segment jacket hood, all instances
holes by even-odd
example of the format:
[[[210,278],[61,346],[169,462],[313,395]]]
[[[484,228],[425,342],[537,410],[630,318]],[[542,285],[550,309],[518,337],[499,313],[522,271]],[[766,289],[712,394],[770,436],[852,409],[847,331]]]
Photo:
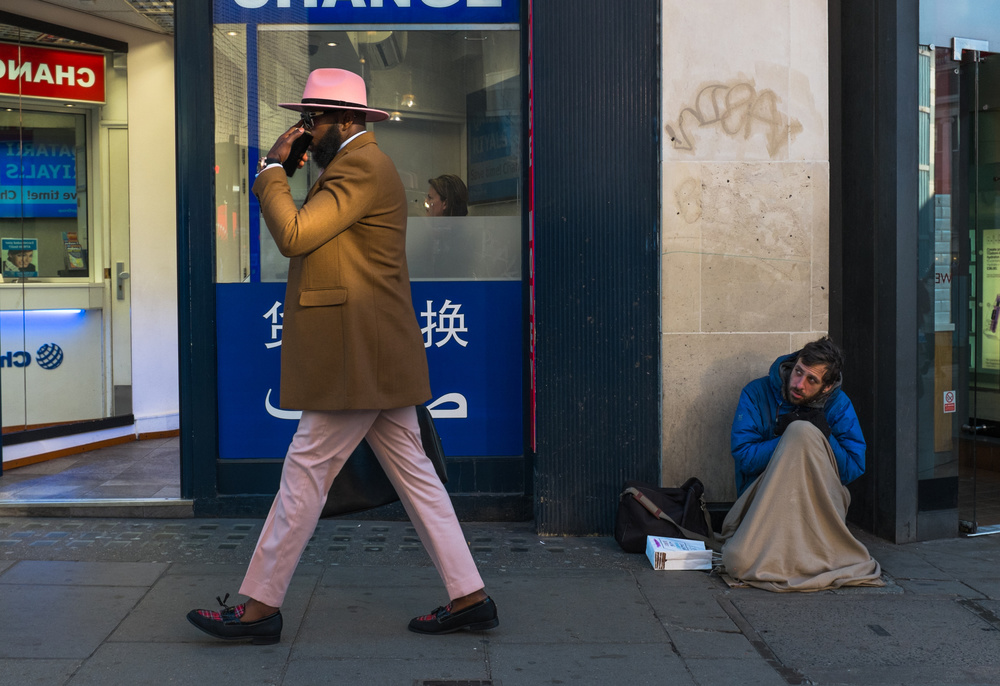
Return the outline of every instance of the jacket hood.
[[[801,351],[778,357],[772,364],[769,371],[769,381],[773,389],[782,399],[786,403],[792,403],[787,394],[787,381]],[[829,390],[821,394],[814,400],[806,405],[809,407],[824,408],[828,400],[840,390],[843,378],[842,373]]]

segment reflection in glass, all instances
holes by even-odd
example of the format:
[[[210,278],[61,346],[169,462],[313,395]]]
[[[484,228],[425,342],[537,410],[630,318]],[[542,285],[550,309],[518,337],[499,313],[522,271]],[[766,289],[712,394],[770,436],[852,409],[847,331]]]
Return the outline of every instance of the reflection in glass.
[[[250,208],[257,206],[249,195],[257,160],[280,134],[296,123],[296,114],[277,106],[280,102],[298,102],[309,71],[318,68],[344,68],[364,76],[368,91],[368,105],[395,114],[390,120],[369,125],[382,149],[394,160],[406,190],[409,216],[408,261],[413,279],[520,279],[521,159],[520,37],[516,30],[349,30],[260,25],[256,41],[257,82],[255,95],[246,93],[247,36],[245,26],[216,25],[215,34],[217,201],[217,282],[286,280],[288,260],[281,256],[259,217],[257,235],[251,238]],[[446,223],[430,223],[426,203],[429,180],[444,175],[458,176],[468,188],[468,215]],[[301,205],[320,171],[311,163],[288,180],[294,200]],[[247,120],[256,130],[256,141],[248,140]]]
[[[955,61],[950,47],[920,49],[920,138],[918,142],[921,198],[918,229],[918,354],[917,361],[918,423],[918,508],[923,511],[955,508],[957,500],[960,520],[966,528],[984,525],[990,517],[1000,522],[1000,509],[988,516],[979,494],[987,483],[1000,484],[1000,205],[1000,145],[1000,116],[988,104],[1000,99],[1000,61],[993,55],[966,53],[962,62]]]
[[[0,111],[0,254],[3,260],[3,276],[5,281],[24,279],[32,280],[86,276],[88,250],[85,115],[79,114],[61,114],[11,109]]]
[[[947,50],[920,48],[920,137],[918,144],[920,195],[918,234],[918,282],[915,287],[918,311],[917,390],[919,399],[918,422],[918,479],[927,480],[955,477],[958,473],[958,434],[966,401],[958,392],[965,376],[960,366],[960,350],[967,344],[966,321],[959,292],[964,290],[966,268],[960,258],[959,231],[953,228],[952,199],[956,189],[953,174],[958,142],[952,137],[958,120],[957,78]]]

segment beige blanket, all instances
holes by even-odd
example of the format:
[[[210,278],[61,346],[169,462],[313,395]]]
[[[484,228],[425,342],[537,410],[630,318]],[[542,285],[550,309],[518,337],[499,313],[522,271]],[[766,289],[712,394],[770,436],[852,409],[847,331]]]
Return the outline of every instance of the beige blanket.
[[[822,433],[809,422],[797,421],[789,425],[765,471],[742,494],[726,517],[721,534],[723,541],[722,561],[729,576],[761,589],[779,592],[824,590],[846,586],[882,586],[880,565],[870,555],[866,547],[852,536],[845,523],[851,494],[840,482],[833,452]]]

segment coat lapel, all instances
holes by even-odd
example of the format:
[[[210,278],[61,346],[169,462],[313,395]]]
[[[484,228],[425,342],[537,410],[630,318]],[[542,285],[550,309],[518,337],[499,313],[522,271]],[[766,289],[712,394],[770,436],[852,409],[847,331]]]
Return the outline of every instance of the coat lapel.
[[[320,175],[307,194],[306,201],[308,201],[321,187],[326,180],[328,175],[332,174],[334,166],[342,156],[366,144],[375,142],[374,134],[370,132],[364,132],[339,151]]]

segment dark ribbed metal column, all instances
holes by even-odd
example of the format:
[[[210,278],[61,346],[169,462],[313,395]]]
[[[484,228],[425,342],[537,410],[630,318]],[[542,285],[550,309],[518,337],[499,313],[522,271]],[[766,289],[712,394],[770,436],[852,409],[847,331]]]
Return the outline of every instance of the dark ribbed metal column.
[[[660,471],[660,231],[659,0],[533,0],[535,258],[537,413],[537,451],[535,463],[535,520],[540,533],[582,535],[611,533],[619,490],[625,477],[658,482]]]
[[[181,481],[181,497],[196,499],[195,512],[200,512],[203,503],[216,497],[217,417],[217,389],[214,265],[214,145],[213,122],[214,116],[212,18],[212,3],[184,1],[175,5],[175,89],[177,160],[177,212]]]
[[[833,0],[830,4],[831,40],[831,191],[831,334],[842,343],[849,368],[843,386],[855,406],[867,443],[867,472],[851,485],[852,501],[849,517],[859,525],[897,543],[917,541],[917,370],[917,316],[918,136],[918,3],[889,0]],[[950,526],[957,530],[957,517]]]

